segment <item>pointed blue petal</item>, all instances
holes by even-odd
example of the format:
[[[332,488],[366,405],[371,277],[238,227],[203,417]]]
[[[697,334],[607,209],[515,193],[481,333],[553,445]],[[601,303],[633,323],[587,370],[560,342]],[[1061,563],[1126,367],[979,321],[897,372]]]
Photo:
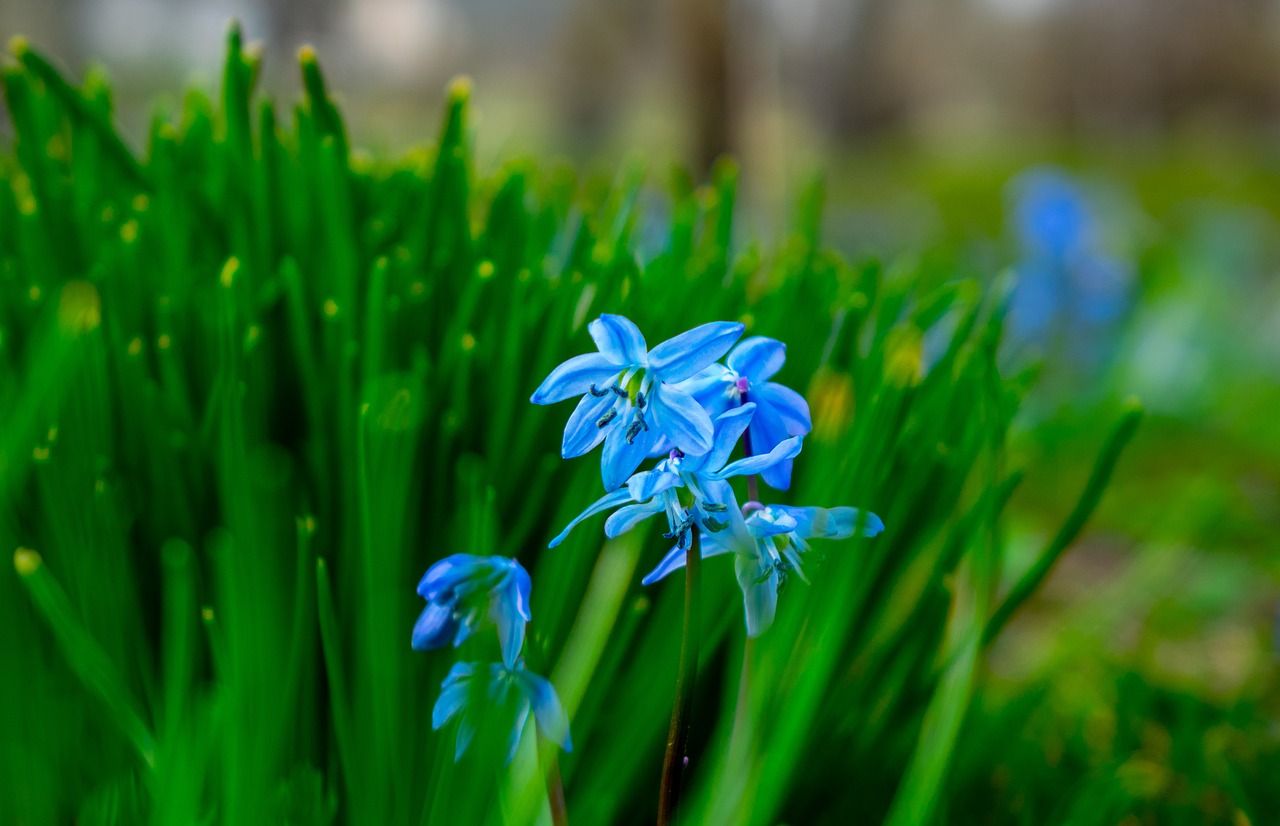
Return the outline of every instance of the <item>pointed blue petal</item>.
[[[800,433],[789,433],[786,422],[772,402],[768,392],[771,385],[762,386],[761,393],[751,396],[757,400],[757,411],[747,435],[751,453],[757,455],[767,454],[790,436],[804,435]],[[785,490],[790,487],[791,462],[785,457],[760,471],[765,482],[776,489]]]
[[[442,685],[441,693],[432,710],[432,729],[437,730],[444,726],[455,714],[467,704],[470,688],[469,681],[475,665],[470,663],[456,663]]]
[[[615,423],[606,439],[601,457],[602,481],[606,489],[612,491],[622,486],[648,456],[659,435],[655,426],[651,425],[648,431],[643,430],[636,434],[633,442],[628,443],[625,435],[626,427]]]
[[[614,405],[617,399],[613,392],[600,397],[587,393],[578,403],[566,424],[562,439],[561,456],[566,459],[584,455],[596,447],[606,437],[608,425],[602,428],[597,423]]]
[[[572,743],[570,737],[569,722],[553,686],[548,680],[522,669],[517,675],[522,690],[532,706],[538,728],[546,739],[559,745],[567,752],[572,751]]]
[[[882,520],[875,514],[851,507],[840,507],[829,509],[810,507],[774,506],[773,510],[783,510],[793,517],[797,523],[796,533],[803,538],[845,539],[853,536],[856,532],[865,537],[874,537],[885,529]]]
[[[711,450],[713,444],[714,428],[712,421],[700,405],[689,395],[673,387],[655,387],[649,398],[649,411],[654,429],[659,430],[683,452],[690,455],[702,455]]]
[[[630,494],[625,488],[608,493],[587,508],[576,517],[549,543],[548,547],[553,548],[561,544],[573,528],[585,519],[609,509],[630,501]]]
[[[786,459],[791,459],[800,453],[802,446],[802,439],[798,437],[793,437],[784,441],[767,454],[748,457],[731,463],[718,472],[708,472],[707,477],[714,479],[722,479],[731,477],[755,474]]]
[[[812,423],[809,405],[802,395],[783,385],[771,382],[767,382],[759,385],[752,385],[749,398],[755,401],[763,408],[769,408],[784,425],[787,435],[792,436],[805,435],[811,431]]]
[[[516,755],[526,722],[530,713],[530,702],[522,701],[517,706],[516,713],[508,739],[508,748],[505,762],[509,765]]]
[[[672,572],[685,566],[687,559],[687,554],[684,548],[678,545],[669,550],[657,566],[642,579],[642,585],[650,585],[662,579]]]
[[[527,621],[531,620],[530,600],[531,588],[531,579],[526,569],[516,560],[512,559],[513,573],[515,580],[515,587],[514,598],[517,609],[522,617]]]
[[[547,377],[533,394],[530,401],[535,404],[550,404],[587,393],[592,384],[603,385],[611,383],[620,371],[619,365],[610,362],[602,353],[590,353],[573,357],[556,367]]]
[[[665,461],[652,470],[636,473],[627,481],[627,487],[634,502],[646,502],[664,491],[682,485],[682,481],[677,473],[667,470]]]
[[[589,323],[588,330],[600,353],[615,365],[623,366],[643,364],[647,354],[645,339],[636,325],[623,316],[611,314],[602,314],[599,318]]]
[[[781,508],[771,506],[764,511],[756,511],[745,519],[745,524],[752,535],[756,537],[766,537],[789,533],[797,530],[798,526],[797,520]]]
[[[524,640],[527,620],[521,615],[518,605],[517,587],[513,577],[509,584],[491,594],[489,608],[489,616],[497,631],[504,664],[509,667],[513,667],[521,651]]]
[[[714,471],[724,467],[751,421],[756,410],[756,404],[750,403],[729,410],[720,415],[714,422],[714,433],[712,450],[702,458],[703,460],[699,469]]]
[[[489,563],[485,558],[470,554],[453,554],[438,561],[429,568],[421,579],[417,589],[418,594],[429,601],[434,601],[442,592],[455,588],[458,584],[479,574],[489,567]]]
[[[432,602],[428,604],[420,614],[413,629],[411,645],[414,650],[422,651],[440,648],[448,644],[456,632],[456,623],[453,619],[453,611],[451,607]]]
[[[663,504],[655,499],[645,503],[622,506],[605,521],[605,535],[613,539],[630,530],[642,521],[662,512],[664,508]]]
[[[735,572],[744,596],[745,622],[748,637],[757,637],[769,628],[773,623],[776,611],[778,580],[776,572],[771,570],[769,576],[761,581],[765,569],[758,557],[738,555],[735,558]]]
[[[648,365],[653,374],[668,384],[682,381],[693,376],[723,356],[740,336],[745,328],[743,324],[730,322],[711,322],[697,327],[661,343],[648,354]]]
[[[753,392],[757,383],[765,382],[780,370],[786,359],[786,345],[774,339],[761,336],[754,336],[743,340],[735,347],[726,360],[728,367],[749,380]]]
[[[455,744],[455,763],[458,762],[468,747],[474,736],[476,729],[475,723],[471,716],[472,715],[464,714],[459,721]]]

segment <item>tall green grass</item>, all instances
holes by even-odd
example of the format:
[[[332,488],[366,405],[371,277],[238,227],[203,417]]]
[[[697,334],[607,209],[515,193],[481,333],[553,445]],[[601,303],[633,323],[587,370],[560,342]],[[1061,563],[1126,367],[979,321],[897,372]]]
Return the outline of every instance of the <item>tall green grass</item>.
[[[468,85],[451,85],[437,142],[400,160],[371,160],[355,153],[313,52],[300,53],[305,98],[289,108],[253,91],[260,60],[231,31],[220,97],[189,91],[178,112],[157,112],[139,156],[113,127],[111,89],[100,71],[75,84],[20,40],[2,82],[17,141],[0,159],[0,544],[16,551],[0,587],[0,823],[311,824],[525,823],[548,819],[531,731],[511,768],[479,748],[454,765],[452,731],[431,732],[429,711],[452,657],[409,650],[417,577],[436,559],[454,552],[515,555],[534,575],[528,665],[553,680],[571,717],[575,750],[559,760],[573,824],[651,822],[677,663],[683,583],[638,584],[666,547],[653,529],[605,542],[596,519],[552,552],[545,542],[600,492],[595,458],[562,462],[556,452],[566,410],[533,407],[527,397],[556,363],[587,348],[586,322],[604,310],[633,317],[654,342],[708,319],[737,319],[790,345],[783,380],[806,393],[816,420],[786,502],[869,507],[889,525],[881,538],[832,544],[811,585],[786,588],[775,625],[745,657],[742,606],[729,559],[707,560],[688,823],[937,823],[956,819],[948,780],[988,644],[1083,526],[1140,414],[1125,412],[1066,526],[1029,571],[1006,574],[1001,515],[1024,469],[1010,465],[1005,447],[1027,380],[1000,373],[1001,295],[910,262],[846,261],[821,244],[821,186],[806,188],[787,236],[773,249],[743,239],[734,211],[737,169],[724,161],[704,186],[679,173],[663,184],[636,166],[601,185],[562,166],[519,161],[486,173],[472,164]],[[638,254],[641,233],[663,241]]]

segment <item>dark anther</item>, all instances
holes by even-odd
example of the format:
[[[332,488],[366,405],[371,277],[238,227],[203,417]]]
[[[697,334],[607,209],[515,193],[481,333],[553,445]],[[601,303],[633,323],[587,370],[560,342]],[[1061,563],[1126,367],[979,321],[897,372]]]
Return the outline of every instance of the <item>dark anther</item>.
[[[709,516],[703,518],[702,524],[709,532],[714,533],[721,531],[728,527],[728,522],[717,520]]]
[[[642,422],[636,421],[629,426],[626,432],[626,440],[629,445],[634,443],[635,438],[640,433],[642,426]]]
[[[721,503],[707,502],[702,503],[702,508],[709,512],[718,513],[727,512],[727,505]]]
[[[590,385],[589,391],[593,396],[598,398],[607,395],[609,389],[603,390],[599,390],[594,383]]]
[[[616,418],[619,412],[615,409],[611,409],[596,422],[597,428],[603,428]]]
[[[647,403],[643,393],[637,393],[636,402],[637,406],[640,410],[644,410]]]
[[[618,396],[622,398],[626,398],[628,393],[616,384],[609,387],[608,389],[615,393]],[[602,392],[601,395],[605,395]]]
[[[765,567],[760,576],[754,580],[754,584],[762,584],[768,581],[768,579],[774,574],[774,567],[770,565]]]

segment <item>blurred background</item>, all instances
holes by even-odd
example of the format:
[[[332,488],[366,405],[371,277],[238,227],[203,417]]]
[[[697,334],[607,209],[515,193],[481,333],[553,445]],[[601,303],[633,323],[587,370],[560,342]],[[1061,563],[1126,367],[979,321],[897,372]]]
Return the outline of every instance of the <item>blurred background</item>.
[[[283,0],[261,3],[178,0],[0,0],[0,34],[24,33],[78,76],[90,63],[105,63],[118,91],[118,118],[137,147],[154,106],[175,113],[185,81],[216,89],[227,21],[237,17],[265,52],[264,88],[292,101],[298,90],[294,53],[303,42],[316,45],[358,146],[375,154],[403,152],[436,136],[443,85],[460,72],[476,81],[478,158],[490,166],[524,153],[551,153],[611,174],[625,158],[639,158],[658,180],[680,165],[701,179],[715,156],[731,152],[742,165],[742,238],[783,235],[804,193],[823,192],[825,240],[847,255],[911,253],[954,277],[998,279],[1010,295],[1009,370],[1040,374],[1020,422],[1016,458],[1029,472],[1013,504],[1011,546],[1032,556],[1071,507],[1112,416],[1126,397],[1137,394],[1150,413],[1087,533],[995,648],[976,709],[1036,733],[1052,765],[1107,772],[1128,796],[1186,802],[1187,811],[1225,813],[1238,759],[1280,765],[1277,664],[1280,593],[1280,347],[1280,3],[1275,0],[575,0]],[[992,761],[1019,758],[975,736],[968,768],[977,790],[985,789]],[[649,208],[665,209],[656,187]]]

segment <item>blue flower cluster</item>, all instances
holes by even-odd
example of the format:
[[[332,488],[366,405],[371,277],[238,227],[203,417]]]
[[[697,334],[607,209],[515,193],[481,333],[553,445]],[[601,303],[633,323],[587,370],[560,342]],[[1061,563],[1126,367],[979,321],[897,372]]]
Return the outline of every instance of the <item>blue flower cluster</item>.
[[[738,582],[743,590],[747,633],[756,637],[773,622],[778,592],[792,572],[804,579],[801,566],[812,538],[833,539],[876,535],[885,527],[877,516],[848,507],[830,509],[766,506],[752,500],[740,507],[729,478],[758,475],[770,486],[785,491],[790,485],[793,461],[812,427],[808,405],[800,394],[770,380],[785,363],[786,345],[766,337],[750,337],[740,342],[743,324],[713,321],[676,336],[649,351],[638,327],[624,317],[606,314],[588,325],[599,352],[575,357],[555,368],[530,399],[540,405],[582,396],[563,432],[562,457],[579,457],[603,442],[601,469],[606,494],[573,519],[549,544],[555,548],[583,519],[611,510],[604,533],[615,538],[653,515],[665,514],[673,548],[643,581],[649,585],[684,565],[692,532],[699,531],[701,557],[735,553]],[[646,458],[660,458],[652,469],[636,472]],[[730,460],[739,442],[743,443],[746,457]]]
[[[530,712],[543,736],[568,751],[572,749],[567,718],[550,682],[526,670],[521,654],[527,624],[531,619],[529,604],[531,585],[529,574],[516,560],[499,556],[482,557],[468,554],[454,554],[434,564],[421,579],[417,592],[428,602],[414,626],[411,646],[416,650],[432,650],[451,644],[458,648],[485,625],[494,626],[502,661],[489,663],[457,662],[444,681],[432,715],[432,728],[438,730],[455,717],[459,718],[454,760],[461,758],[476,732],[478,702],[509,716],[511,723],[507,761],[513,758]]]

